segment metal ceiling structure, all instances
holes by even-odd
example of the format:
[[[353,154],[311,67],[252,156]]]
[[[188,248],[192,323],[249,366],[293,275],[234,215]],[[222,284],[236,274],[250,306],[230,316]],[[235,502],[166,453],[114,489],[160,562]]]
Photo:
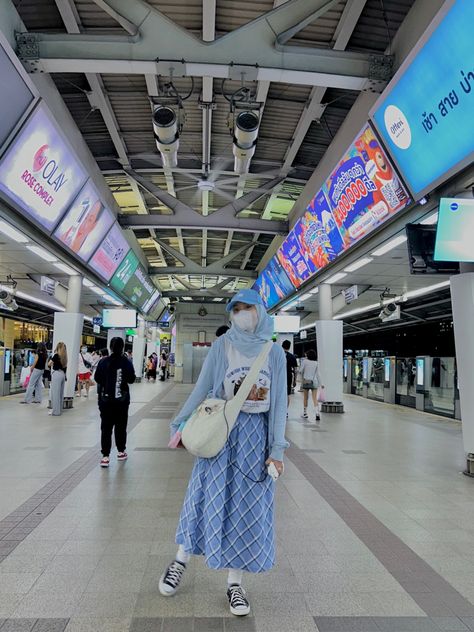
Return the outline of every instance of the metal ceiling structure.
[[[148,260],[150,273],[166,297],[199,297],[204,293],[216,300],[252,283],[257,269],[276,235],[288,232],[287,217],[304,186],[328,148],[362,89],[380,92],[389,77],[391,41],[415,0],[89,0],[12,0],[27,30],[17,38],[17,53],[29,71],[49,73],[97,163],[120,208],[122,225],[132,228]],[[245,85],[260,105],[260,130],[248,173],[239,175],[233,171],[232,137],[228,126],[229,108],[228,95]],[[179,140],[178,167],[165,167],[156,145],[152,122],[152,99],[158,97],[170,80],[181,95],[193,87],[191,96],[183,102],[185,120]],[[210,187],[198,187],[199,179],[209,181]]]

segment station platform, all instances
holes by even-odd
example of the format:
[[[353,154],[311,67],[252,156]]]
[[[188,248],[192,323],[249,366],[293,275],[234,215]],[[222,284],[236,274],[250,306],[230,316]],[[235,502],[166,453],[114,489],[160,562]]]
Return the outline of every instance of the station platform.
[[[168,600],[158,593],[158,578],[175,553],[174,533],[193,459],[183,451],[168,451],[168,423],[192,387],[168,382],[135,384],[132,391],[127,462],[117,462],[113,452],[109,470],[99,468],[99,419],[94,390],[60,418],[47,416],[46,404],[19,406],[20,396],[1,398],[2,457],[0,463],[0,631],[71,632],[232,632],[318,632],[423,632],[474,630],[474,580],[472,575],[474,528],[473,481],[462,475],[463,459],[460,424],[408,409],[346,395],[344,415],[322,415],[320,428],[301,419],[302,393],[293,394],[286,434],[292,444],[287,453],[285,476],[277,482],[277,565],[271,573],[243,577],[252,607],[250,616],[238,620],[228,612],[225,571],[209,571],[201,558],[191,560],[179,593]]]

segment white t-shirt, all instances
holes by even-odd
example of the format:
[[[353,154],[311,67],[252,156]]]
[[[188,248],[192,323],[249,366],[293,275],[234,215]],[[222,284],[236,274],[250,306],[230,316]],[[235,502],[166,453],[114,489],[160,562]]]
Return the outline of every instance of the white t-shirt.
[[[82,374],[89,373],[91,372],[91,368],[87,368],[84,363],[84,359],[92,365],[92,357],[90,353],[87,352],[83,354],[79,353],[78,368],[77,374]]]
[[[304,358],[301,363],[300,369],[300,373],[305,381],[313,381],[316,388],[320,385],[320,378],[318,366],[318,362]]]
[[[228,365],[224,380],[225,399],[228,400],[232,399],[239,389],[257,356],[254,358],[249,358],[240,353],[230,342],[226,346]],[[266,361],[260,371],[257,384],[254,384],[244,405],[241,410],[247,413],[260,413],[267,412],[270,408],[270,398],[271,376],[268,356]]]

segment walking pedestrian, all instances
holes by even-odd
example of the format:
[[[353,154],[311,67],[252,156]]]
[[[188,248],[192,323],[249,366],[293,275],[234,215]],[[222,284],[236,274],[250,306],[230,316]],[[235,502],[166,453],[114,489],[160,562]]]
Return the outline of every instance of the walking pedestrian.
[[[38,343],[33,362],[30,368],[30,377],[25,395],[25,399],[20,402],[22,404],[41,403],[42,399],[42,381],[47,359],[47,350],[44,343]]]
[[[187,490],[176,533],[177,552],[175,560],[169,565],[159,581],[159,590],[163,596],[173,595],[178,588],[191,554],[204,555],[208,567],[212,569],[228,568],[227,596],[231,613],[238,616],[247,615],[250,611],[250,605],[242,584],[243,572],[260,573],[271,569],[275,562],[274,507],[274,480],[267,473],[267,465],[276,471],[276,477],[283,472],[283,454],[288,445],[285,439],[286,411],[286,375],[285,356],[280,346],[273,345],[261,368],[223,448],[215,457],[196,459]],[[266,312],[259,294],[255,291],[246,289],[236,293],[227,306],[227,311],[231,313],[232,328],[215,341],[205,361],[195,388],[171,426],[174,433],[207,396],[229,400],[237,393],[252,365],[273,336],[273,320]]]
[[[300,373],[302,381],[304,409],[302,419],[308,419],[307,406],[308,406],[309,392],[311,392],[312,398],[316,413],[315,416],[315,420],[317,424],[320,422],[320,415],[318,399],[318,389],[321,385],[321,380],[318,365],[316,352],[313,348],[305,352],[305,356],[300,365]]]
[[[60,416],[63,410],[64,390],[66,378],[67,362],[67,349],[64,342],[58,342],[53,355],[48,365],[51,370],[51,410],[48,415],[56,416]]]
[[[282,342],[282,347],[285,353],[286,360],[287,374],[287,384],[288,406],[289,408],[290,400],[290,396],[293,391],[293,387],[295,376],[297,369],[297,364],[296,357],[290,352],[291,346],[290,340],[286,340]]]
[[[128,414],[130,399],[129,385],[135,382],[135,372],[132,364],[124,354],[124,341],[120,336],[111,339],[110,345],[111,355],[104,358],[99,362],[95,374],[95,380],[98,385],[98,402],[101,418],[101,442],[102,458],[100,462],[101,467],[105,468],[109,467],[112,441],[112,434],[114,430],[116,447],[118,452],[117,459],[122,462],[128,458],[126,449]]]

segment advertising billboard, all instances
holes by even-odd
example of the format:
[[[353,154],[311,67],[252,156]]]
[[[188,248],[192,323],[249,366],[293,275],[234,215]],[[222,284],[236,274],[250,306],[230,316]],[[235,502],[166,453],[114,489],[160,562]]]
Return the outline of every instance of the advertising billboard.
[[[273,257],[261,273],[253,287],[260,295],[264,303],[265,307],[269,309],[275,305],[287,296],[292,293],[293,287],[285,271],[281,266],[277,257]]]
[[[156,301],[158,297],[156,295],[157,290],[155,285],[151,281],[143,267],[139,264],[135,269],[133,273],[121,291],[124,297],[125,297],[136,307],[146,313]]]
[[[419,199],[462,168],[474,161],[474,49],[472,43],[472,26],[474,22],[474,2],[470,0],[449,0],[443,7],[430,27],[396,74],[371,111],[371,117],[386,146],[415,198]]]
[[[125,238],[119,225],[116,222],[105,238],[102,242],[90,261],[89,264],[93,270],[108,282],[111,278],[130,249],[130,246]]]
[[[20,207],[24,213],[36,222],[47,232],[51,232],[83,185],[87,177],[86,172],[48,115],[44,107],[38,107],[27,121],[16,138],[12,143],[0,163],[0,191]]]
[[[64,245],[84,261],[88,261],[107,233],[114,221],[114,217],[112,213],[101,201],[95,186],[88,180],[80,192],[53,235]]]
[[[148,314],[153,307],[160,298],[160,293],[156,288],[154,291],[147,301],[144,303],[143,308],[143,313]]]
[[[264,270],[257,281],[256,286],[264,298],[268,297],[268,307],[272,306],[288,295],[354,244],[411,203],[409,196],[368,123],[360,132],[308,206],[304,215],[299,219],[275,256],[293,285],[289,288],[281,282],[277,287],[279,292],[271,292],[276,283],[270,284],[264,277],[269,274]]]
[[[132,277],[139,264],[138,258],[132,250],[130,250],[117,269],[111,280],[111,287],[117,291],[122,292],[129,281]]]
[[[128,309],[104,309],[102,319],[103,327],[108,328],[120,328],[137,327],[137,314],[136,310]]]

